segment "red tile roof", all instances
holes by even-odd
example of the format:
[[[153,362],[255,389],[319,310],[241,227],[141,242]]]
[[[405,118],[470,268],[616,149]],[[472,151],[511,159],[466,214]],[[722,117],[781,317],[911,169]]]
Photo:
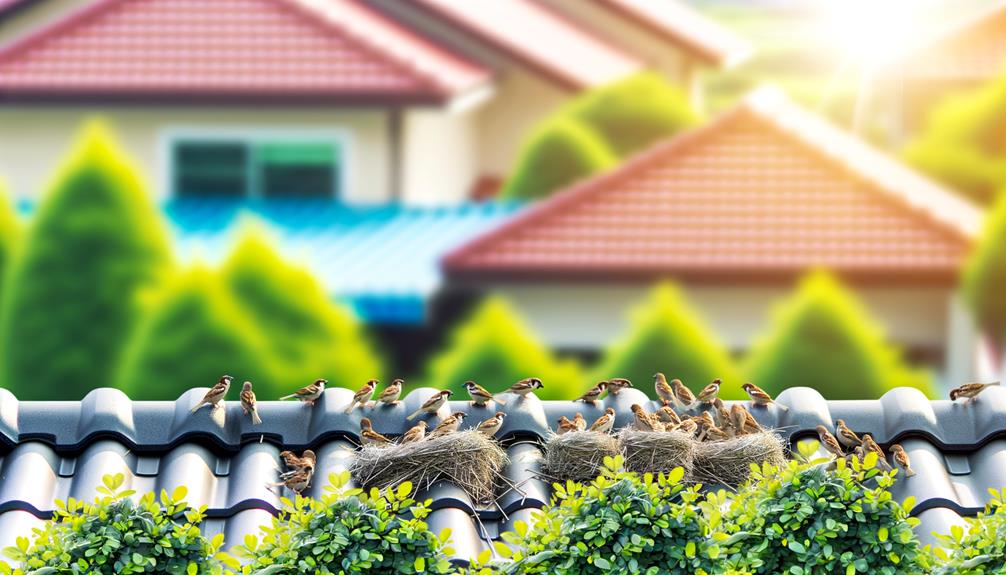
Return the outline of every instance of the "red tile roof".
[[[456,279],[647,279],[669,277],[692,280],[745,280],[789,278],[811,267],[824,266],[860,280],[952,281],[981,221],[977,208],[784,98],[779,92],[760,90],[711,123],[652,148],[613,170],[565,190],[446,256],[443,264],[447,274]]]
[[[100,0],[0,51],[0,98],[62,98],[95,97],[176,99],[183,98],[315,99],[321,102],[441,102],[455,95],[478,87],[488,80],[488,71],[440,48],[354,0]]]
[[[981,80],[1000,76],[1006,66],[1006,1],[999,0],[975,14],[967,16],[919,43],[896,63],[906,75],[928,78],[939,78],[955,80]]]

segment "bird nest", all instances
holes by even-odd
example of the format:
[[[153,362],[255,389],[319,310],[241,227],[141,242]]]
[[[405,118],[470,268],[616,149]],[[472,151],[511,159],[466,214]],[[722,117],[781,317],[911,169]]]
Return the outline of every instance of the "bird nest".
[[[776,466],[786,465],[784,442],[778,435],[770,431],[763,431],[720,441],[696,443],[691,476],[692,481],[710,484],[718,484],[734,488],[748,480],[752,464],[761,465],[764,461]]]
[[[678,467],[683,468],[687,474],[692,469],[696,443],[690,435],[674,431],[668,432],[641,431],[629,428],[625,428],[618,434],[620,449],[624,456],[625,470],[641,473],[667,473]]]
[[[551,479],[562,481],[570,480],[577,481],[591,481],[597,476],[605,457],[617,455],[619,451],[617,438],[609,434],[593,431],[573,431],[553,436],[546,444],[544,470]]]
[[[366,489],[391,487],[409,481],[418,489],[426,489],[439,480],[449,480],[465,491],[475,502],[482,503],[493,501],[495,485],[508,461],[505,451],[494,441],[475,431],[464,431],[412,443],[383,446],[365,446],[358,453],[351,467],[352,476]]]

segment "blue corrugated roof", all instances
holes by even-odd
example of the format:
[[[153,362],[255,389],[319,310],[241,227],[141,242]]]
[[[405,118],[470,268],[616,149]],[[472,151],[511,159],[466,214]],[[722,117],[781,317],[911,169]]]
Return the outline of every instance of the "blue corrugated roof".
[[[443,254],[480,232],[498,224],[521,208],[517,203],[472,203],[448,206],[426,207],[385,204],[374,206],[353,206],[327,200],[233,200],[200,198],[173,200],[164,207],[171,222],[182,259],[216,262],[224,258],[245,229],[263,227],[283,256],[310,269],[335,298],[345,301],[366,321],[380,323],[418,323],[424,320],[427,301],[442,283],[438,261]]]

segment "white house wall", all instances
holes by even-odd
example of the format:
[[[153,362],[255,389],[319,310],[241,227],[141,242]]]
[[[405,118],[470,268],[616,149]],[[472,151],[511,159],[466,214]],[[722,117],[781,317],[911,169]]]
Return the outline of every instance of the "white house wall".
[[[405,112],[402,123],[402,197],[407,203],[424,204],[454,203],[465,200],[479,174],[477,146],[478,138],[476,122],[476,111],[471,109],[460,111],[433,109],[416,109]]]

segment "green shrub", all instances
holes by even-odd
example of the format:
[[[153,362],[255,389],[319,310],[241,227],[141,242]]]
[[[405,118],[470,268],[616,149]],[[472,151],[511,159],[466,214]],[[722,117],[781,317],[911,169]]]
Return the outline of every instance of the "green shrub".
[[[771,334],[754,344],[747,361],[747,377],[771,394],[776,394],[789,387],[806,386],[815,388],[830,400],[877,398],[890,389],[901,386],[913,386],[931,395],[932,391],[927,374],[910,369],[901,358],[899,350],[886,342],[880,328],[870,320],[869,312],[833,277],[823,272],[816,272],[801,282],[795,294],[777,309]]]
[[[535,130],[522,149],[511,174],[502,187],[500,194],[503,199],[527,200],[538,199],[589,176],[607,169],[615,164],[616,158],[595,132],[578,121],[559,115],[549,120]]]
[[[741,382],[728,352],[713,336],[679,290],[669,285],[661,285],[654,289],[649,299],[633,311],[633,322],[628,334],[607,349],[596,371],[596,379],[615,377],[627,377],[643,390],[651,390],[652,375],[656,372],[667,372],[669,377],[678,378],[698,390],[717,377],[724,381],[721,396],[727,399],[743,399],[747,397],[740,388]]]
[[[15,570],[5,563],[0,564],[0,573],[70,573],[79,575],[150,573],[181,575],[221,574],[227,572],[226,567],[238,568],[237,562],[227,554],[220,551],[224,535],[218,535],[211,541],[202,535],[199,527],[204,518],[205,508],[195,509],[185,503],[186,487],[179,487],[170,495],[163,491],[157,499],[153,493],[146,494],[135,504],[130,498],[134,491],[119,489],[124,481],[124,474],[103,477],[104,486],[97,488],[101,495],[92,503],[70,499],[65,502],[57,501],[53,518],[42,528],[36,528],[32,542],[26,537],[18,537],[16,546],[5,549],[4,554],[20,566]]]
[[[1006,571],[1006,487],[1000,490],[989,489],[992,498],[985,511],[973,519],[967,519],[967,527],[954,526],[949,534],[938,536],[941,546],[933,549],[940,565],[934,572],[938,575],[1000,575]]]
[[[963,271],[962,285],[964,297],[978,324],[1001,343],[1006,340],[1006,300],[1003,296],[1003,287],[1006,283],[1006,260],[1003,256],[1006,251],[1006,195],[996,203],[987,217],[981,240],[972,253]]]
[[[91,125],[85,130],[81,141],[44,199],[28,231],[25,245],[12,267],[4,293],[0,326],[0,365],[2,385],[14,391],[20,399],[79,399],[95,386],[110,383],[124,347],[140,317],[142,296],[146,291],[159,286],[169,268],[170,259],[167,235],[158,214],[137,174],[101,126]]]
[[[320,500],[298,497],[293,501],[284,498],[280,513],[269,526],[262,526],[262,541],[250,534],[236,552],[250,561],[243,567],[243,573],[264,575],[312,573],[321,575],[359,573],[386,575],[410,573],[449,573],[453,569],[446,556],[451,552],[447,544],[450,534],[448,530],[438,535],[431,532],[424,520],[429,512],[429,502],[419,503],[410,498],[411,484],[406,482],[393,489],[364,491],[346,488],[351,475],[348,471],[330,476],[331,483]]]
[[[571,482],[555,486],[552,504],[538,514],[531,526],[515,521],[516,532],[504,534],[504,539],[514,547],[513,562],[505,568],[510,573],[529,574],[544,573],[557,575],[627,573],[682,575],[712,572],[720,548],[707,537],[706,526],[696,502],[701,499],[697,486],[686,488],[681,483],[685,471],[679,468],[666,475],[642,475],[621,471],[621,456],[606,459],[602,474],[588,485]]]
[[[579,395],[580,379],[576,362],[558,360],[534,338],[530,331],[507,303],[499,298],[488,298],[451,334],[447,348],[431,360],[427,369],[426,384],[442,389],[450,389],[467,397],[462,383],[471,379],[493,391],[502,391],[518,380],[529,377],[539,377],[545,386],[534,393],[541,399],[568,399]]]
[[[19,244],[21,225],[8,196],[4,185],[0,181],[0,291],[3,285],[3,278],[5,277],[15,253],[15,249]],[[0,292],[0,301],[2,301],[2,290]]]

